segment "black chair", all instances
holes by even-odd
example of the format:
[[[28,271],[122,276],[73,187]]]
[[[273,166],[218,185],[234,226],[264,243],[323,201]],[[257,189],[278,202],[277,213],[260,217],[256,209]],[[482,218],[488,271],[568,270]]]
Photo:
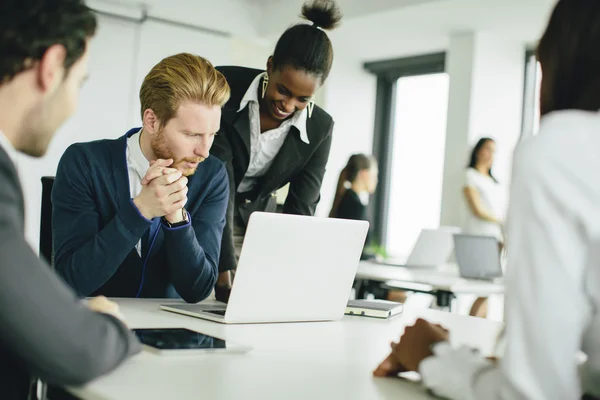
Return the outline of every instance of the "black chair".
[[[40,257],[44,259],[53,267],[53,252],[52,229],[52,201],[51,196],[55,177],[47,176],[41,178],[42,188],[41,214],[40,221],[40,232],[39,251]],[[48,400],[76,400],[78,398],[65,391],[63,388],[52,385],[47,385],[45,391],[41,397]]]
[[[42,187],[41,218],[40,221],[40,234],[39,251],[40,257],[44,259],[52,266],[53,264],[53,253],[52,230],[52,202],[51,197],[54,181],[54,177],[47,177],[41,177]]]

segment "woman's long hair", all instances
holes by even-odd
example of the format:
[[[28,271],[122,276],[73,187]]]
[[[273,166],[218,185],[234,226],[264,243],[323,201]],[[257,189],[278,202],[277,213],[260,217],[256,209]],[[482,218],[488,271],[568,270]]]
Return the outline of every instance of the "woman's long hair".
[[[468,165],[468,168],[476,169],[479,153],[480,151],[487,142],[494,142],[494,140],[488,137],[484,137],[479,140],[473,149],[471,154],[470,161]],[[497,179],[493,175],[491,166],[488,171],[489,176],[497,183],[498,183]]]
[[[374,157],[359,153],[360,154],[355,154],[350,157],[346,165],[340,174],[337,185],[333,205],[328,217],[336,217],[339,205],[346,190],[346,182],[353,183],[356,179],[360,171],[371,169],[376,162]]]
[[[540,100],[542,116],[555,111],[573,109],[597,112],[600,108],[600,53],[597,48],[600,43],[600,1],[594,0],[560,0],[555,7],[545,31],[538,45],[536,56],[541,65],[542,73],[541,91]]]

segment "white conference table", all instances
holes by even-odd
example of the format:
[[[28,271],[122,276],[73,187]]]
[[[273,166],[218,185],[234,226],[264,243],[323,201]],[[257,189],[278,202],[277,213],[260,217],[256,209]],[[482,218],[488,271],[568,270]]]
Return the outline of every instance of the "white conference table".
[[[135,356],[111,373],[83,387],[68,388],[69,392],[84,399],[94,400],[165,399],[192,399],[197,398],[234,400],[247,399],[284,399],[288,400],[323,399],[365,400],[370,399],[430,399],[421,385],[396,378],[374,378],[371,372],[388,353],[390,341],[398,339],[405,326],[420,317],[442,324],[451,331],[451,341],[456,344],[465,344],[478,348],[486,355],[492,354],[502,323],[427,309],[406,309],[402,315],[386,320],[345,316],[341,321],[331,322],[237,325],[226,325],[166,312],[157,309],[162,300],[116,299],[132,328],[183,327],[253,347],[247,354],[211,354],[170,356],[160,356],[145,352]]]
[[[500,281],[489,281],[461,278],[456,264],[447,264],[437,269],[431,268],[410,268],[398,266],[381,264],[368,261],[360,261],[355,279],[382,282],[391,287],[406,290],[435,294],[439,307],[448,307],[451,297],[456,294],[472,294],[482,297],[504,293],[504,284]]]

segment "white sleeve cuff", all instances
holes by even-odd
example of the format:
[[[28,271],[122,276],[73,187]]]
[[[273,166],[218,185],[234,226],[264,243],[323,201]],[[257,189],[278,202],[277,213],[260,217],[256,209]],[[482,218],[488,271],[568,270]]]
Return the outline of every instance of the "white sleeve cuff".
[[[462,347],[455,349],[447,342],[441,342],[433,346],[432,350],[434,355],[427,358],[420,363],[419,370],[422,377],[423,383],[437,395],[453,400],[475,400],[475,395],[473,389],[473,378],[485,369],[493,368],[493,365],[484,358],[476,351],[466,347]]]

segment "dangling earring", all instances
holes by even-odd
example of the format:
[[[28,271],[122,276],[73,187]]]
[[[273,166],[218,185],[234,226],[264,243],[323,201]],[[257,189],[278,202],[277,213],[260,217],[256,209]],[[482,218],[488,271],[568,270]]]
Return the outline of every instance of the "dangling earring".
[[[310,100],[307,106],[308,110],[308,118],[311,118],[314,107],[314,101]]]
[[[268,74],[265,74],[265,75],[262,82],[262,98],[266,97],[265,96],[267,87],[269,82],[269,78]]]

